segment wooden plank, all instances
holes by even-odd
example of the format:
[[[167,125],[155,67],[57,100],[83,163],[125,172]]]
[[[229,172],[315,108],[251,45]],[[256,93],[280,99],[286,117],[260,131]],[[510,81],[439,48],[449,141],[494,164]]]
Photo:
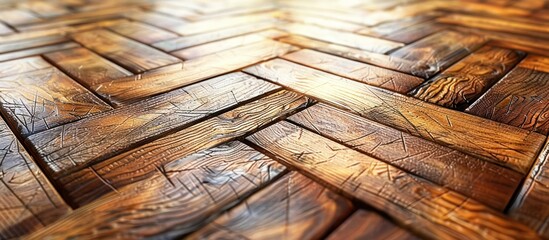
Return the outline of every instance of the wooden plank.
[[[225,113],[203,121],[194,125],[123,153],[91,166],[70,174],[59,179],[59,184],[66,194],[68,201],[74,206],[83,206],[105,194],[137,181],[143,180],[156,172],[156,166],[199,151],[207,149],[219,144],[233,140],[307,106],[309,103],[308,99],[294,92],[282,91],[244,105]]]
[[[49,170],[54,178],[97,160],[104,159],[143,142],[181,128],[221,110],[236,106],[242,102],[279,88],[274,85],[242,73],[232,73],[162,95],[128,106],[62,126],[29,137],[28,141],[33,145],[46,164]]]
[[[312,69],[280,59],[276,59],[244,69],[249,73],[269,80],[298,91],[320,99],[331,104],[384,124],[433,141],[516,170],[524,174],[528,171],[537,153],[544,141],[544,136],[524,130],[447,109],[382,89]]]
[[[191,239],[217,239],[221,238],[248,239],[320,239],[335,224],[351,213],[352,205],[350,201],[338,195],[306,177],[296,172],[292,172],[283,177],[222,215],[215,220],[186,238]]]
[[[198,45],[216,41],[245,34],[253,33],[262,31],[273,28],[275,26],[275,22],[271,21],[265,21],[261,22],[251,23],[216,31],[188,36],[185,36],[173,39],[160,42],[153,44],[154,47],[161,49],[165,51],[172,51],[186,48]]]
[[[265,40],[260,42],[220,52],[214,55],[207,56],[187,61],[180,65],[179,70],[168,73],[152,74],[145,76],[138,76],[119,79],[110,82],[92,86],[93,90],[101,87],[103,92],[111,97],[112,101],[123,103],[133,102],[153,95],[169,91],[179,87],[185,86],[205,79],[230,72],[253,64],[262,61],[274,58],[296,49],[295,47],[270,40]]]
[[[509,211],[509,215],[513,218],[527,225],[536,231],[541,236],[545,238],[549,238],[549,227],[548,223],[549,215],[549,208],[548,210],[547,205],[549,194],[549,165],[548,161],[549,155],[549,142],[545,144],[545,145],[533,167],[527,176],[525,181]]]
[[[31,235],[29,239],[69,239],[87,237],[95,239],[114,238],[138,239],[150,237],[168,239],[177,238],[197,229],[212,216],[234,205],[239,201],[254,191],[264,186],[284,170],[284,166],[243,144],[238,142],[233,142],[179,159],[163,166],[157,166],[158,170],[154,176],[146,180],[127,187],[118,191],[75,211],[71,214],[51,225]]]
[[[357,34],[332,30],[315,26],[295,23],[291,23],[280,26],[279,28],[295,35],[300,35],[311,38],[341,45],[361,50],[379,53],[385,53],[405,45],[401,43],[365,36]]]
[[[0,153],[2,157],[0,165],[0,239],[15,239],[32,232],[46,225],[50,224],[66,213],[70,211],[70,209],[59,196],[27,152],[12,133],[6,123],[0,119]]]
[[[485,46],[457,63],[440,74],[426,82],[416,89],[411,94],[416,98],[442,106],[453,108],[462,108],[472,103],[520,61],[525,54],[522,52],[499,48],[495,47]]]
[[[394,239],[405,240],[412,240],[419,239],[406,230],[395,225],[395,224],[376,213],[372,211],[360,210],[356,212],[331,234],[326,238],[329,240],[357,240],[361,239],[378,240]]]
[[[437,19],[440,23],[453,24],[463,26],[470,28],[478,28],[488,30],[506,32],[543,38],[549,38],[549,24],[547,21],[521,18],[511,19],[490,18],[485,16],[472,16],[460,14],[450,14]]]
[[[0,44],[0,53],[12,52],[13,51],[23,50],[28,48],[44,46],[61,43],[63,42],[67,42],[68,40],[66,37],[62,36],[46,36],[44,37],[35,38],[31,39],[27,39],[20,41],[8,43]]]
[[[521,183],[523,175],[517,172],[501,167],[497,165],[462,153],[453,149],[439,145],[383,125],[324,104],[318,104],[287,118],[291,121],[316,133],[334,140],[348,147],[400,168],[405,171],[409,172],[483,203],[497,210],[503,211],[513,196],[516,189]]]
[[[300,15],[290,14],[285,14],[281,16],[281,19],[292,22],[319,26],[319,27],[328,28],[335,30],[351,32],[359,31],[358,30],[363,28],[363,26],[358,24],[337,20],[318,17],[305,14]]]
[[[184,25],[181,25],[170,29],[177,33],[185,36],[190,35],[198,34],[215,31],[238,26],[255,22],[269,21],[273,21],[275,16],[274,12],[268,12],[266,13],[253,14],[236,16],[224,18],[222,20],[218,19],[214,19],[194,22]]]
[[[174,57],[160,51],[108,31],[104,30],[92,30],[71,35],[73,39],[88,48],[123,66],[132,72],[137,73],[175,63],[180,62],[180,60]]]
[[[392,166],[322,137],[311,132],[286,122],[279,122],[248,137],[250,141],[274,155],[279,159],[296,168],[307,176],[314,178],[387,214],[401,225],[411,229],[426,238],[433,239],[511,239],[515,238],[528,239],[538,239],[537,234],[525,226],[471,199],[422,179],[406,173]]]
[[[48,59],[65,72],[84,86],[97,93],[105,99],[109,99],[109,95],[104,93],[100,88],[92,88],[92,86],[96,86],[116,79],[132,75],[132,73],[117,65],[99,56],[86,48],[76,48],[45,54],[44,57]],[[117,106],[119,103],[110,101]]]
[[[5,61],[32,56],[45,53],[56,51],[73,48],[79,47],[79,45],[73,42],[66,42],[68,43],[63,43],[59,44],[40,47],[28,49],[20,51],[1,54],[0,55],[0,62]]]
[[[426,69],[435,69],[431,72],[435,73],[443,70],[457,61],[471,53],[483,44],[485,40],[481,37],[471,34],[465,34],[453,31],[441,31],[428,37],[406,46],[390,54],[390,56],[406,59],[410,61],[417,62],[416,65],[420,65],[423,67],[412,70],[413,71],[422,71]],[[428,77],[433,76],[430,73]]]
[[[124,14],[124,16],[133,20],[143,22],[153,26],[170,30],[178,27],[187,25],[188,21],[179,18],[168,16],[161,14],[153,12],[133,12],[135,13]]]
[[[52,66],[40,57],[27,57],[29,58],[24,58],[16,60],[0,63],[0,77],[4,77],[14,75],[22,74],[24,73],[42,69],[50,68]]]
[[[279,41],[304,48],[308,48],[349,59],[366,63],[397,71],[415,75],[424,78],[432,74],[432,70],[418,71],[414,71],[414,63],[407,60],[389,56],[382,54],[369,52],[334,44],[303,37],[291,35],[291,36],[281,38]]]
[[[35,22],[39,22],[41,19],[36,16],[29,11],[28,10],[18,9],[8,9],[6,10],[1,10],[0,13],[0,20],[12,26],[22,25],[23,24],[27,24]]]
[[[108,28],[122,35],[147,44],[152,44],[157,42],[164,41],[178,37],[178,35],[161,29],[137,22],[123,22],[123,23],[111,26]]]
[[[303,49],[283,56],[282,58],[295,62],[315,68],[338,75],[371,85],[402,93],[406,93],[423,82],[423,79],[393,71],[346,59],[323,53],[307,49]]]
[[[14,32],[13,30],[6,25],[2,23],[0,23],[0,35],[4,35],[13,34]]]
[[[112,109],[110,106],[91,93],[58,70],[52,67],[48,68],[0,78],[0,97],[1,111],[7,118],[9,124],[20,133],[25,136],[32,134],[105,111]],[[11,66],[11,62],[6,62],[7,66]]]
[[[549,92],[546,87],[549,83],[549,58],[540,56],[531,55],[527,57],[514,69],[485,93],[482,97],[472,104],[465,112],[528,130],[545,134],[549,133],[549,119],[545,116],[549,113],[547,99],[549,99]]]
[[[286,35],[285,33],[277,30],[268,30],[264,31],[255,33],[242,35],[235,37],[222,40],[201,45],[184,49],[178,51],[172,52],[172,54],[185,60],[192,59],[212,54],[216,54],[222,51],[244,46],[262,41],[269,38],[276,38],[281,37]]]

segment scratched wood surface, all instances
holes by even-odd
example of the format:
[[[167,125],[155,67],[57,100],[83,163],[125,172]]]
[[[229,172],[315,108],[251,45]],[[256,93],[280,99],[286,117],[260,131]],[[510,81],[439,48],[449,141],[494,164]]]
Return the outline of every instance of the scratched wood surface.
[[[0,9],[0,239],[350,239],[549,239],[549,21],[549,0],[227,0],[129,0],[107,1],[73,0],[3,0]]]

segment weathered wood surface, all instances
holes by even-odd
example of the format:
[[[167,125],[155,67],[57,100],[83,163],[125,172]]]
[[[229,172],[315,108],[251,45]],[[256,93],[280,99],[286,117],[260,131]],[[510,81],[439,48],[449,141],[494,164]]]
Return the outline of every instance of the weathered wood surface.
[[[75,211],[70,215],[31,235],[28,239],[37,239],[54,238],[59,239],[82,238],[93,239],[104,238],[143,238],[147,237],[168,238],[175,238],[193,231],[200,227],[212,216],[233,205],[238,201],[269,182],[283,171],[286,167],[277,162],[239,142],[232,142],[227,144],[178,159],[168,164],[158,166],[154,177],[144,181],[131,185]]]
[[[188,239],[209,239],[232,238],[259,239],[320,239],[330,227],[349,215],[352,209],[352,203],[310,179],[296,172],[291,172],[238,205],[204,227],[188,237]]]
[[[434,141],[482,158],[518,171],[524,174],[528,171],[544,141],[545,137],[541,135],[477,117],[463,114],[448,109],[424,103],[425,102],[337,76],[279,59],[275,59],[245,69],[245,72],[267,79],[297,91],[301,92],[383,124],[408,132],[413,135]]]
[[[306,130],[286,122],[281,122],[262,130],[247,139],[294,167],[315,178],[386,213],[403,225],[426,237],[436,239],[484,239],[488,237],[495,239],[510,239],[514,238],[529,239],[536,239],[538,235],[534,231],[471,199],[407,173],[388,164],[358,152]]]
[[[33,232],[48,224],[52,223],[70,210],[48,181],[46,176],[42,173],[31,157],[22,146],[4,121],[0,120],[0,153],[1,157],[0,166],[0,239],[14,239]]]
[[[351,216],[326,239],[331,240],[353,240],[368,239],[375,240],[398,239],[407,240],[420,239],[402,228],[395,225],[395,224],[376,213],[371,211],[359,210]]]

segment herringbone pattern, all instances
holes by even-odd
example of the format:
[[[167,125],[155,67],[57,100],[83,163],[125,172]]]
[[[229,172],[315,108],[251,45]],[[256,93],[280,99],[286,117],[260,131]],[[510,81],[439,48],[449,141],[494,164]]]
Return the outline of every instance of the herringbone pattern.
[[[542,0],[354,0],[343,1],[283,0],[119,0],[115,1],[85,0],[26,1],[8,0],[0,1],[0,239],[24,238],[35,239],[177,239],[530,239],[549,238],[549,146],[546,136],[549,132],[549,2]]]

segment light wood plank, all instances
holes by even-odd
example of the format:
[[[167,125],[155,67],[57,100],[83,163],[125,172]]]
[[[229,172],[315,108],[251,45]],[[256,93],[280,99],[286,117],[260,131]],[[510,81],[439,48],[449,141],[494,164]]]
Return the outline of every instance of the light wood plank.
[[[147,44],[152,44],[157,42],[164,41],[178,37],[178,35],[158,28],[137,22],[123,22],[123,23],[111,26],[108,28],[122,35]]]

